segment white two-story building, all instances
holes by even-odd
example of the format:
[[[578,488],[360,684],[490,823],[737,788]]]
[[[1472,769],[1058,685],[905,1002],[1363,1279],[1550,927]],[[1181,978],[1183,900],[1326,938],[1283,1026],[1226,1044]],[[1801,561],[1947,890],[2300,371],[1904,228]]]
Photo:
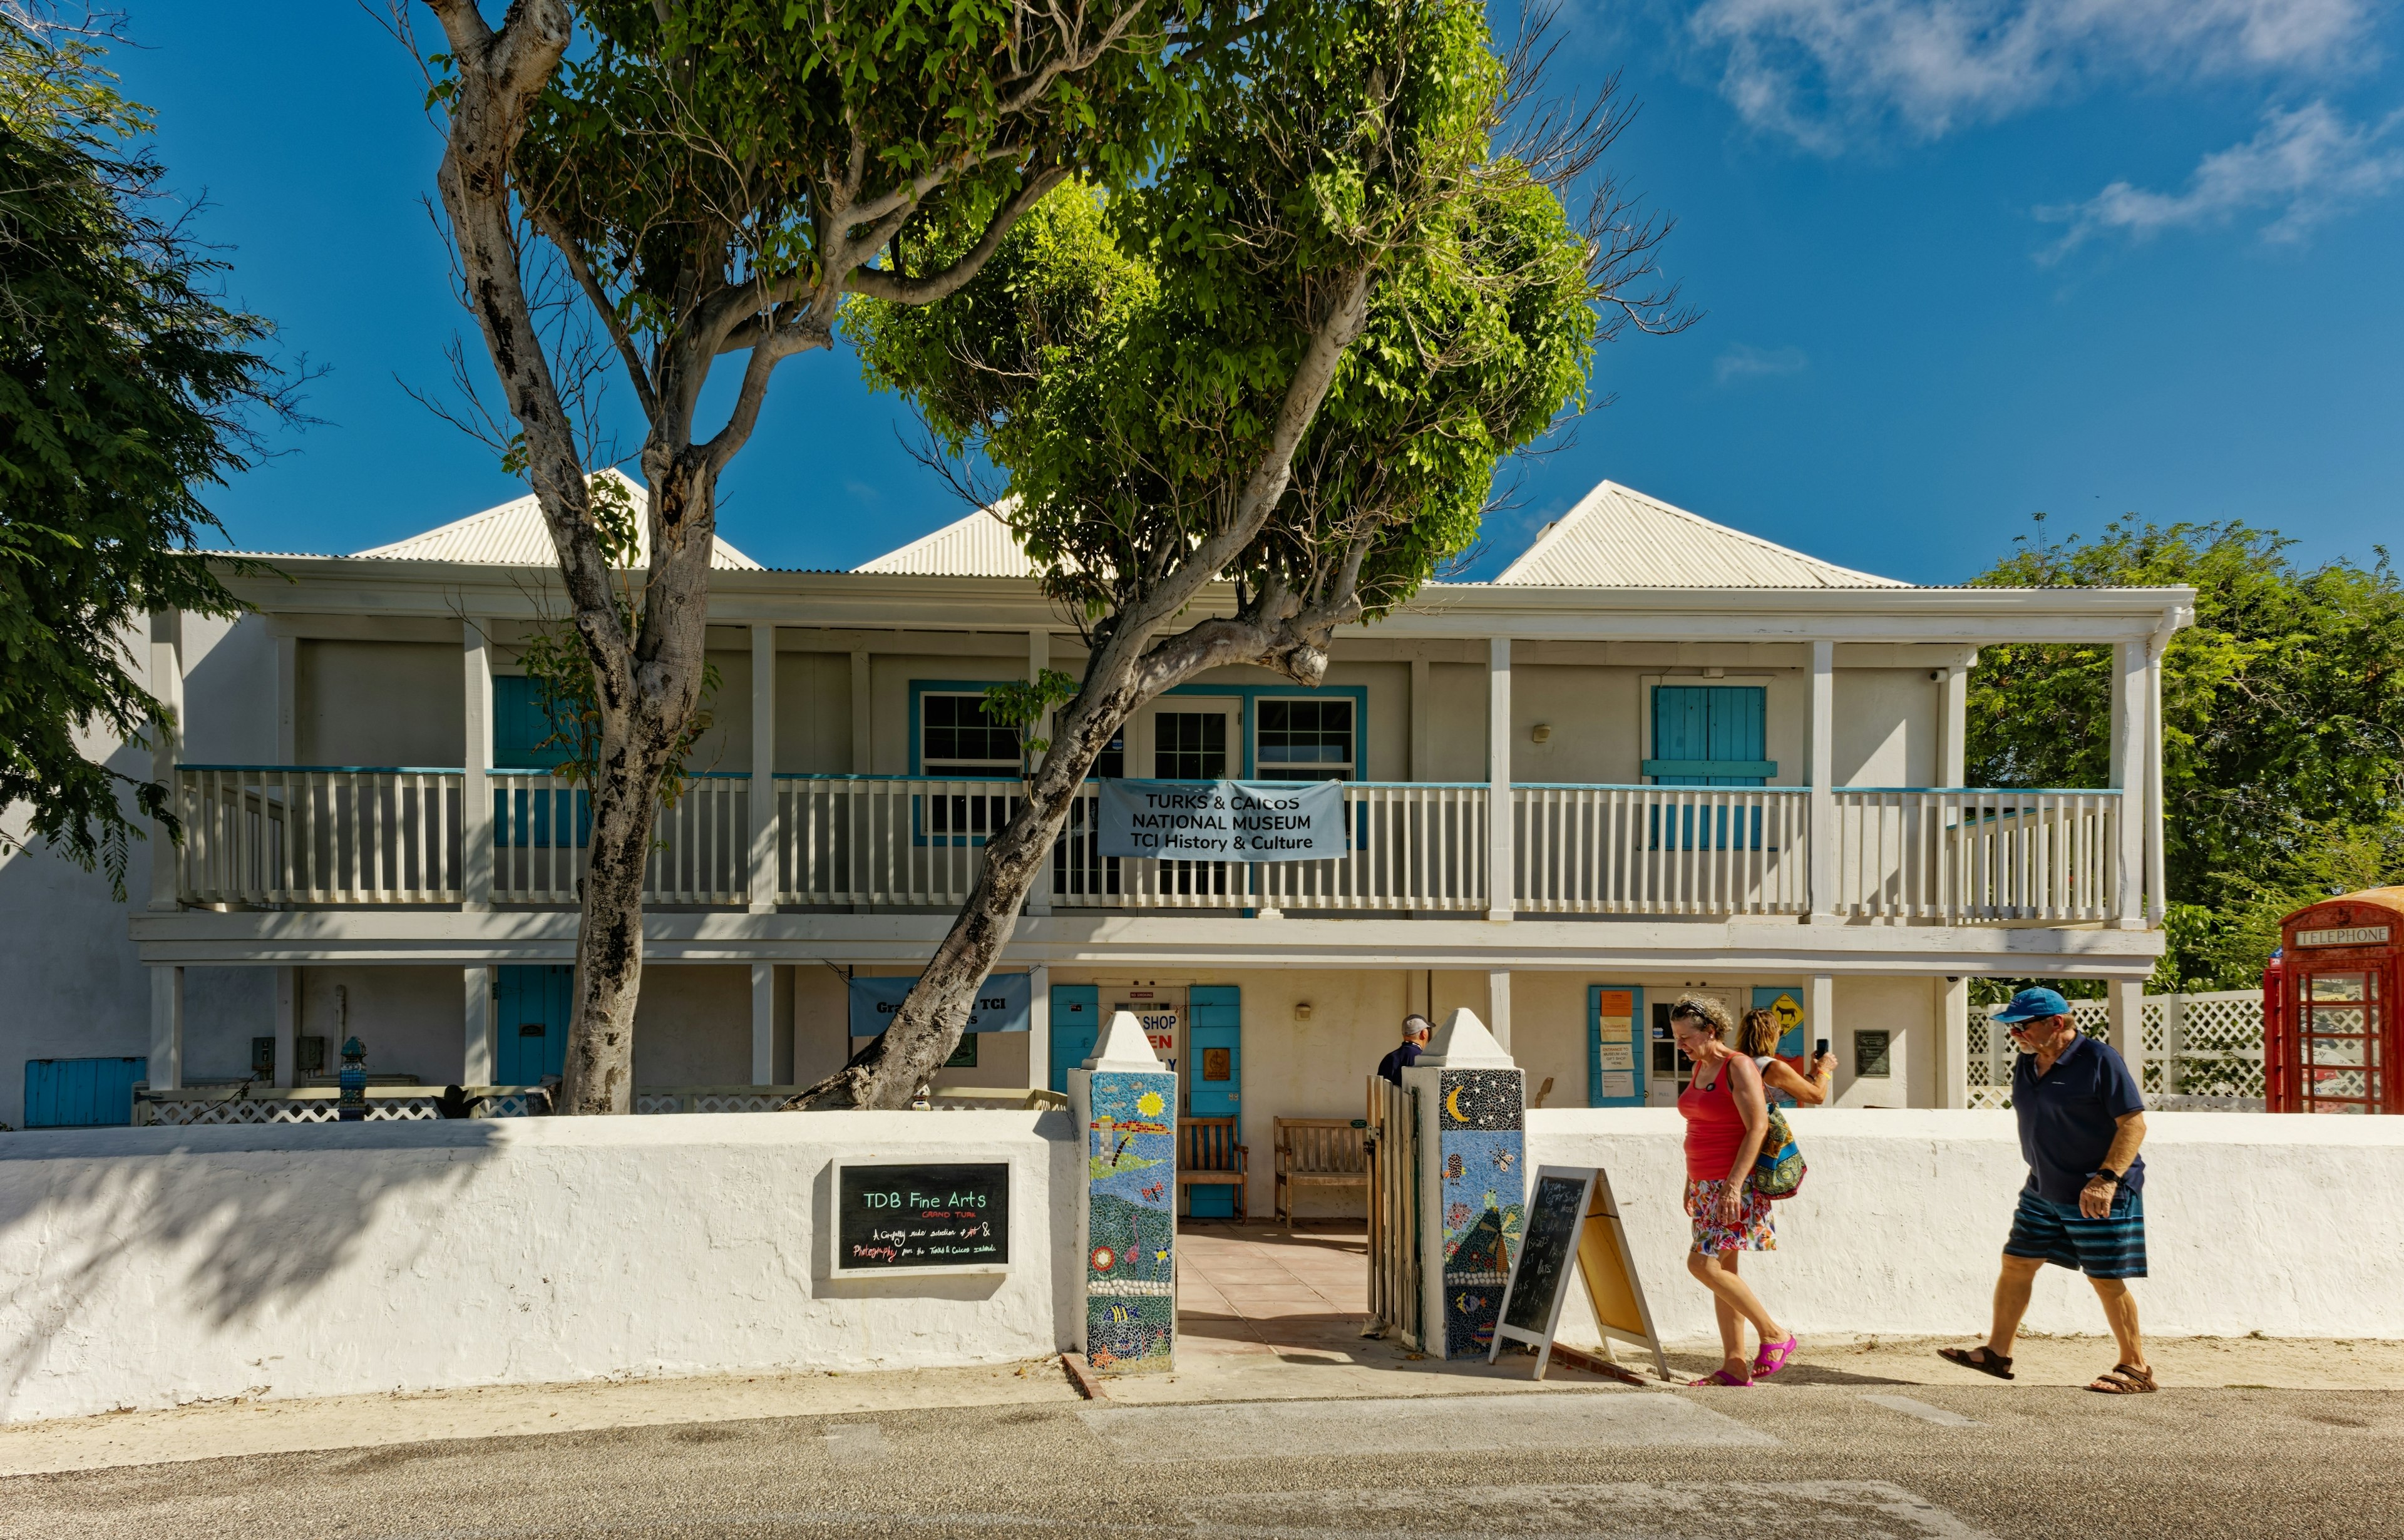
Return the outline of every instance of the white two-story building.
[[[1960,1107],[1986,1069],[1968,1054],[1968,980],[1978,973],[2111,980],[2124,1013],[2161,949],[2159,660],[2191,590],[1922,588],[1833,566],[1604,483],[1489,582],[1432,584],[1398,614],[1343,633],[1315,690],[1254,668],[1214,672],[1141,709],[1097,774],[1164,778],[1342,779],[1354,847],[1344,860],[1250,865],[1102,859],[1079,818],[1016,930],[1001,971],[1031,973],[1028,1030],[974,1034],[944,1078],[961,1085],[1056,1087],[1111,1008],[1139,1008],[1187,1081],[1189,1110],[1234,1112],[1258,1151],[1275,1115],[1350,1115],[1405,1012],[1476,1008],[1549,1105],[1640,1104],[1671,1095],[1666,1004],[1689,988],[1782,1010],[1793,1047],[1829,1039],[1845,1104]],[[519,651],[538,616],[562,610],[547,536],[530,498],[356,556],[273,555],[279,576],[232,580],[256,612],[234,623],[158,617],[150,651],[155,690],[183,705],[172,777],[189,835],[175,858],[137,871],[130,916],[98,882],[41,853],[0,865],[0,910],[9,920],[0,1050],[29,1068],[0,1094],[0,1120],[47,1122],[81,1084],[290,1083],[330,1074],[343,1035],[364,1040],[371,1071],[438,1085],[525,1085],[560,1065],[576,923],[580,796],[558,779]],[[849,1054],[851,978],[915,973],[964,895],[1016,767],[1015,742],[982,719],[982,689],[1046,665],[1078,671],[1083,650],[1000,523],[982,511],[851,572],[768,571],[720,543],[708,634],[722,684],[653,868],[636,1053],[637,1083],[663,1107],[671,1090],[811,1083]],[[2116,649],[2110,786],[2002,791],[1963,787],[1965,674],[1984,644],[2035,639]]]

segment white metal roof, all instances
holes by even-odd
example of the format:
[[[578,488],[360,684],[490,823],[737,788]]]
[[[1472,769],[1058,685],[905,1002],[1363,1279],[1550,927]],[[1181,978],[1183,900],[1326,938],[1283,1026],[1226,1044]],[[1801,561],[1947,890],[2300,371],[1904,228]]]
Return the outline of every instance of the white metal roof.
[[[536,497],[531,495],[394,543],[356,553],[358,558],[552,567],[557,561],[553,541]],[[616,479],[627,488],[636,511],[638,539],[635,567],[649,566],[647,489],[612,468],[594,474]],[[711,565],[718,569],[761,569],[761,566],[720,538],[716,540]]]
[[[990,508],[979,510],[930,534],[854,568],[855,572],[933,576],[1019,578],[1033,576],[1035,569],[1010,528]]]
[[[1643,587],[1746,588],[1905,588],[1911,584],[1836,566],[1712,521],[1606,480],[1542,532],[1529,549],[1492,581],[1499,585],[1614,588]]]

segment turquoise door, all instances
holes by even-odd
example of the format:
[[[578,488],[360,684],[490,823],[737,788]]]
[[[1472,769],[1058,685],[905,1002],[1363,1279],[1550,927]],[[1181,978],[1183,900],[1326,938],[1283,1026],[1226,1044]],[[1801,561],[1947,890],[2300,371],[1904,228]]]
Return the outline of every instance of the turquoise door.
[[[496,992],[496,1071],[499,1085],[530,1085],[563,1071],[566,1042],[573,1003],[573,966],[500,966]]]
[[[1653,756],[1641,768],[1657,786],[1760,787],[1778,772],[1776,763],[1766,760],[1766,688],[1757,686],[1662,686],[1655,687],[1652,706]],[[1661,827],[1662,809],[1653,809],[1651,833],[1653,848],[1707,849],[1760,848],[1762,833],[1759,814],[1738,816],[1732,828],[1728,808],[1703,812],[1699,830],[1695,807],[1675,809],[1670,829]]]
[[[1186,1114],[1195,1117],[1240,1117],[1241,1069],[1239,987],[1228,985],[1194,986],[1189,991],[1187,1059],[1185,1083]],[[1196,1218],[1233,1217],[1235,1211],[1235,1190],[1226,1186],[1197,1186],[1190,1191],[1188,1213]]]
[[[133,1086],[147,1080],[147,1057],[26,1060],[23,1119],[27,1128],[72,1127],[123,1126],[132,1123]]]
[[[1631,986],[1591,985],[1588,990],[1588,1106],[1593,1107],[1640,1107],[1645,1104],[1647,1072],[1646,1030],[1643,989]]]
[[[1100,1028],[1097,987],[1086,985],[1054,986],[1051,994],[1049,1088],[1056,1092],[1067,1092],[1069,1070],[1080,1067],[1092,1054]]]

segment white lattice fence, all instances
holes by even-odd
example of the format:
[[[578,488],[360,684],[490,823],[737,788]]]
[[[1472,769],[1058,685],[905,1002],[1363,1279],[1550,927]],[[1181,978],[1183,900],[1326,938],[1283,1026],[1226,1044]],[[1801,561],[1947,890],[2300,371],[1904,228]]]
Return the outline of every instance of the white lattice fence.
[[[2144,997],[2141,1006],[2141,1038],[2145,1056],[2141,1085],[2152,1105],[2179,1110],[2261,1110],[2264,1088],[2261,1006],[2257,990],[2233,990]],[[1976,1011],[1969,1024],[1970,1071],[1969,1104],[1975,1108],[2008,1107],[2013,1050],[2005,1032]],[[2085,1034],[2101,1040],[2108,1035],[2108,1005],[2099,1000],[2072,1001],[2073,1017]]]

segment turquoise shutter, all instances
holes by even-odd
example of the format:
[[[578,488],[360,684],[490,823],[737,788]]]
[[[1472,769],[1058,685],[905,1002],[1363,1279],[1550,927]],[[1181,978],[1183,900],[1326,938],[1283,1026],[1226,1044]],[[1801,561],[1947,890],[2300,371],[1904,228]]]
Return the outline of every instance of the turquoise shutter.
[[[1645,762],[1644,773],[1662,785],[1762,786],[1776,771],[1776,763],[1766,760],[1766,687],[1754,686],[1661,686],[1655,688],[1653,706],[1653,758]]]
[[[1049,1087],[1065,1095],[1068,1088],[1068,1071],[1081,1066],[1092,1054],[1099,1031],[1098,987],[1091,985],[1057,985],[1051,991]]]

